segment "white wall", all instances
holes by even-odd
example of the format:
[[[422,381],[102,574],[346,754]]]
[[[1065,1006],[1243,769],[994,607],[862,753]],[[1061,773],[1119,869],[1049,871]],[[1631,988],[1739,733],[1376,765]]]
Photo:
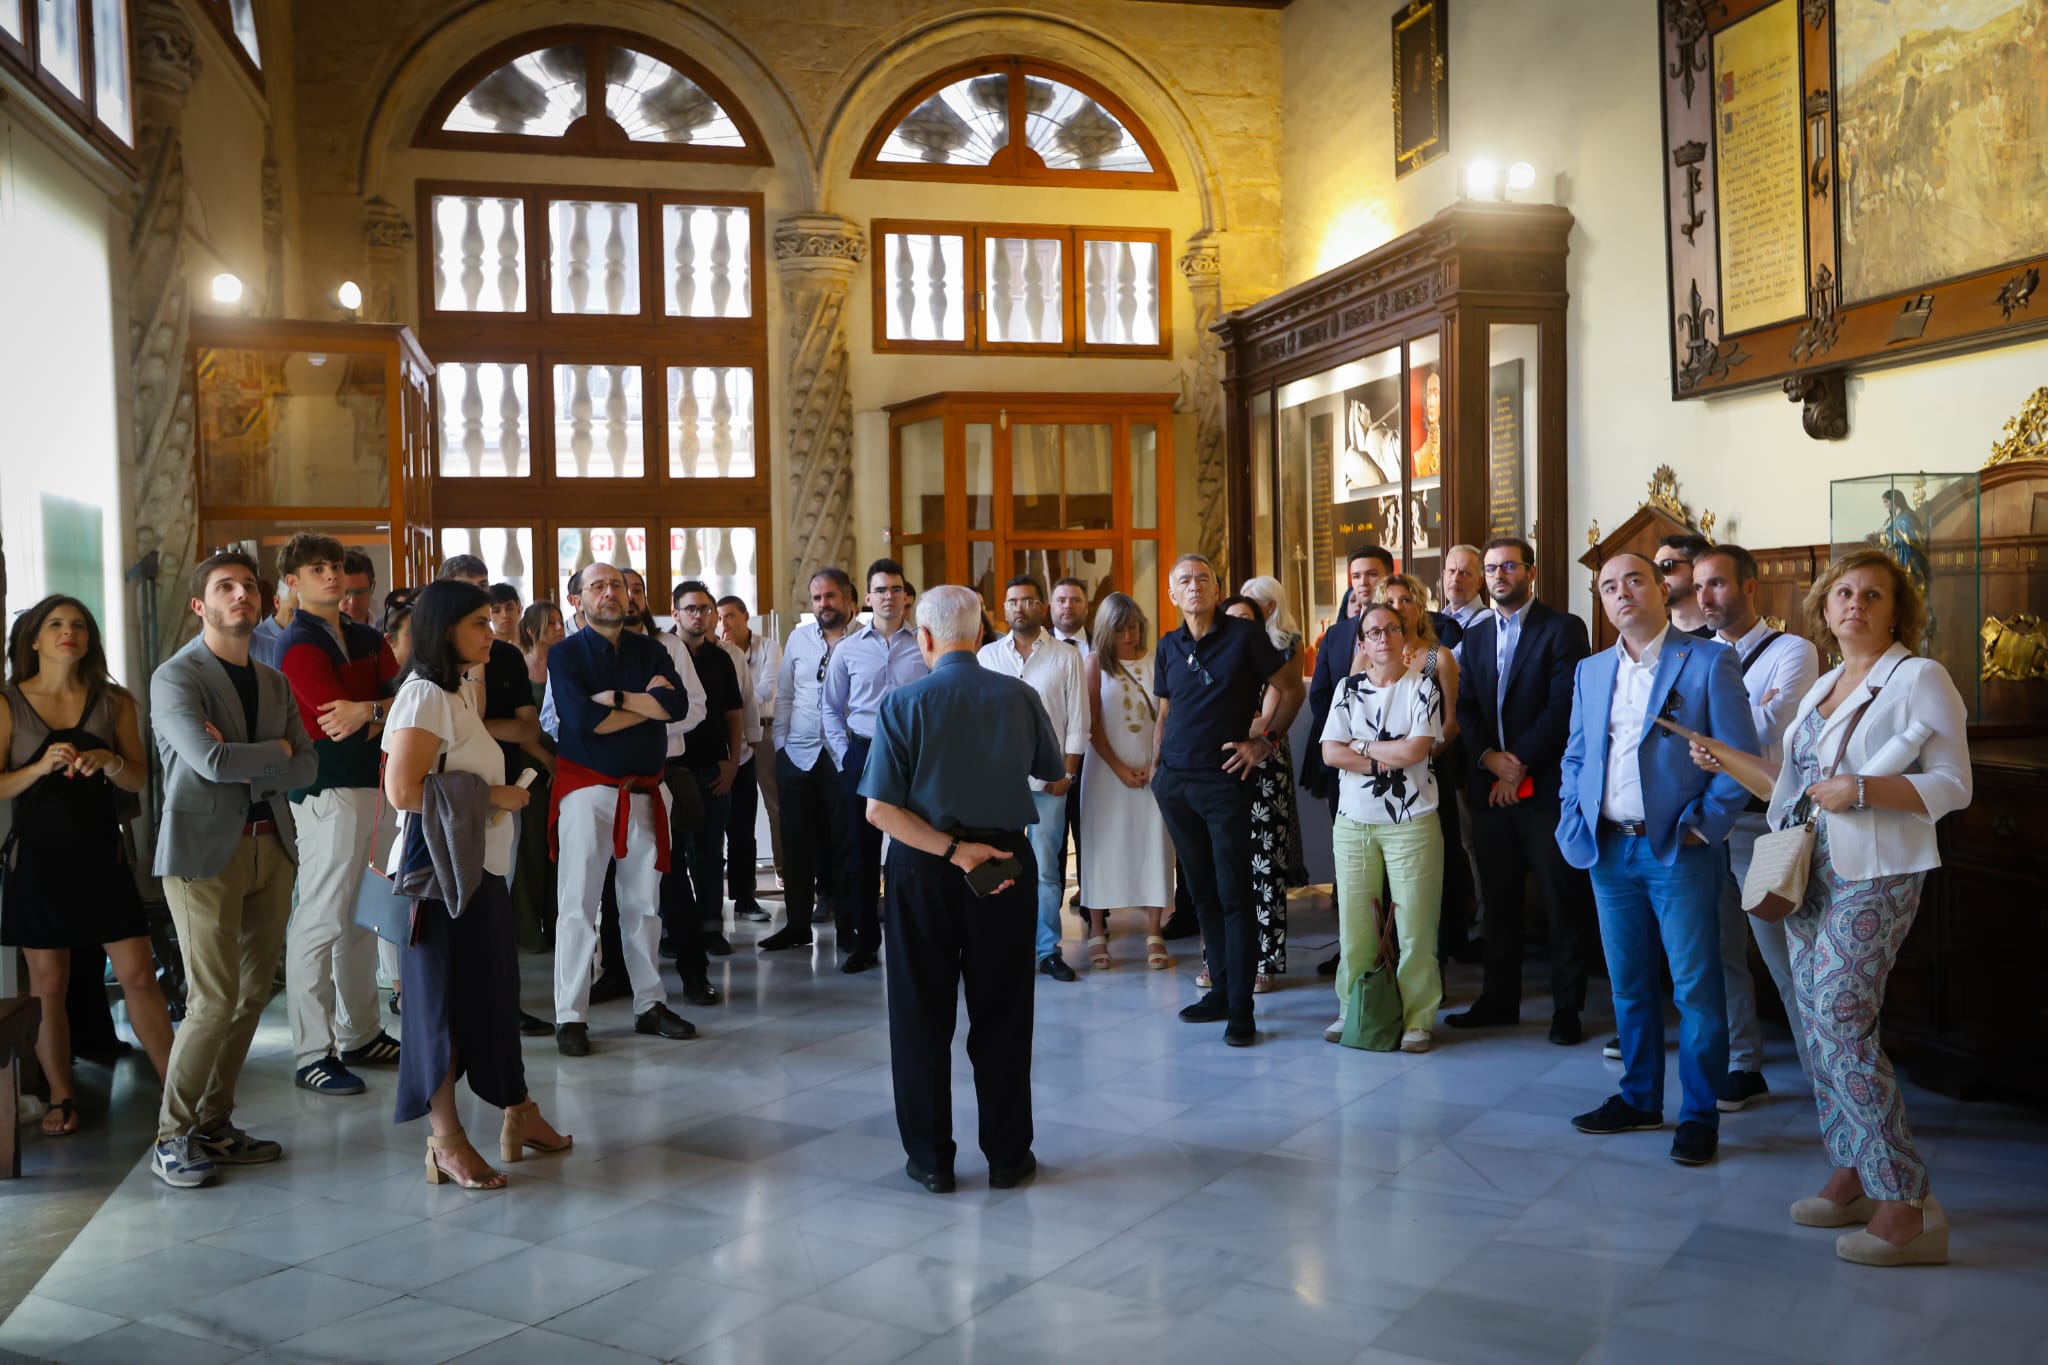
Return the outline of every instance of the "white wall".
[[[1576,556],[1592,519],[1609,530],[1640,506],[1651,471],[1669,462],[1690,507],[1718,514],[1717,534],[1758,548],[1827,541],[1829,480],[1893,470],[1979,468],[2005,422],[2048,376],[2048,341],[1856,377],[1849,384],[1851,435],[1841,442],[1815,443],[1801,429],[1799,409],[1777,389],[1682,403],[1670,400],[1657,7],[1646,0],[1460,0],[1449,9],[1450,156],[1396,183],[1392,171],[1392,117],[1387,90],[1394,0],[1295,0],[1282,17],[1284,248],[1287,283],[1299,282],[1424,222],[1456,198],[1456,170],[1475,157],[1534,164],[1538,189],[1523,197],[1558,202],[1575,214],[1568,278],[1570,524],[1561,538]],[[1585,606],[1586,576],[1576,570],[1574,606]]]

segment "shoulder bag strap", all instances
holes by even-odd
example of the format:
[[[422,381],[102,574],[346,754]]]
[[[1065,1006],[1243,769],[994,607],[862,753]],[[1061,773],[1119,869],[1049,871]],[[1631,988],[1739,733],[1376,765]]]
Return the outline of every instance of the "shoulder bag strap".
[[[1835,762],[1819,779],[1825,781],[1836,775],[1845,759],[1847,747],[1857,727],[1884,684],[1889,682],[1891,676],[1889,672],[1883,683],[1869,689],[1869,694],[1851,716],[1837,751]],[[1814,812],[1811,796],[1803,793],[1789,814],[1785,828],[1810,821]]]
[[[1747,656],[1741,660],[1740,667],[1742,674],[1746,676],[1751,669],[1773,642],[1782,637],[1783,632],[1772,630],[1766,635]]]

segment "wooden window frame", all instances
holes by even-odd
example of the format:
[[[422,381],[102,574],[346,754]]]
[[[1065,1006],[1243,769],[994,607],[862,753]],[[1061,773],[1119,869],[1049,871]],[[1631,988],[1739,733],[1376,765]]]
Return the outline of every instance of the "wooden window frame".
[[[870,222],[872,296],[871,301],[871,345],[877,353],[1017,355],[1024,354],[1148,358],[1171,358],[1173,351],[1172,312],[1173,283],[1169,268],[1171,232],[1157,228],[889,219],[875,219]],[[960,341],[893,339],[887,335],[891,271],[887,241],[890,234],[959,236],[964,238],[963,261],[966,269],[963,337]],[[1055,343],[995,342],[985,339],[983,321],[986,288],[985,245],[991,239],[1019,238],[1061,241],[1062,341]],[[1085,338],[1085,321],[1079,291],[1084,282],[1078,265],[1082,243],[1100,240],[1154,243],[1158,254],[1156,293],[1159,303],[1159,342],[1150,346],[1089,342]]]
[[[222,36],[244,72],[254,83],[259,92],[264,89],[264,79],[259,57],[248,52],[234,26],[232,11],[227,0],[197,0],[197,7],[208,16]],[[268,35],[264,33],[260,6],[252,6],[252,21],[256,24],[259,53],[267,49]]]
[[[135,142],[123,138],[97,117],[97,59],[90,0],[68,0],[76,9],[80,36],[80,91],[75,94],[41,65],[38,0],[21,0],[22,34],[19,43],[0,29],[0,68],[12,72],[55,118],[86,141],[132,180],[141,173]],[[134,52],[135,15],[132,0],[123,0],[131,56],[127,76],[131,139],[139,137],[141,113],[135,92]]]
[[[890,106],[865,139],[851,174],[856,178],[940,181],[1116,189],[1174,190],[1178,187],[1157,139],[1124,101],[1087,76],[1058,64],[1010,56],[985,58],[948,67],[917,84]],[[892,133],[911,112],[942,89],[970,76],[1007,73],[1010,141],[981,166],[881,161],[878,156]],[[1026,76],[1039,76],[1072,87],[1097,102],[1123,125],[1142,150],[1153,169],[1148,172],[1057,170],[1046,167],[1024,137]]]
[[[459,70],[434,96],[414,134],[412,145],[419,148],[766,166],[774,164],[758,125],[730,88],[695,60],[650,36],[609,26],[563,25],[531,30],[492,46]],[[706,92],[730,118],[745,144],[741,148],[637,141],[627,136],[602,110],[604,51],[611,46],[624,46],[669,64]],[[585,113],[558,136],[446,130],[443,125],[449,115],[480,81],[516,58],[538,49],[576,41],[585,44]]]

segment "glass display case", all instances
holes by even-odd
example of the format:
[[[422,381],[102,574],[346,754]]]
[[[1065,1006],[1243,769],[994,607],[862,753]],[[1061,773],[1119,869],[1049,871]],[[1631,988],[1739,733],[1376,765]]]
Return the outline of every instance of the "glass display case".
[[[1919,587],[1927,606],[1927,629],[1917,651],[1942,662],[1967,704],[1972,725],[1983,719],[1982,681],[1988,648],[1995,643],[1983,610],[1981,500],[1980,473],[1882,473],[1830,483],[1830,560],[1856,549],[1875,546],[1884,550]]]

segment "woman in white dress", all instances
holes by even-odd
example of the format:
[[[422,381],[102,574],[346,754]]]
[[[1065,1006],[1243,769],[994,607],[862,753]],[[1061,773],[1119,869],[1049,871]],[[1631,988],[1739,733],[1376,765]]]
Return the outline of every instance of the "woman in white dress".
[[[1096,647],[1085,662],[1091,709],[1091,745],[1081,772],[1082,845],[1116,854],[1083,859],[1080,872],[1081,904],[1090,907],[1089,961],[1096,970],[1110,968],[1106,922],[1108,908],[1133,907],[1146,912],[1147,967],[1163,971],[1173,964],[1160,931],[1164,908],[1173,901],[1174,856],[1171,841],[1150,786],[1158,703],[1152,692],[1152,660],[1145,617],[1135,601],[1124,593],[1112,593],[1098,607],[1093,637]]]

